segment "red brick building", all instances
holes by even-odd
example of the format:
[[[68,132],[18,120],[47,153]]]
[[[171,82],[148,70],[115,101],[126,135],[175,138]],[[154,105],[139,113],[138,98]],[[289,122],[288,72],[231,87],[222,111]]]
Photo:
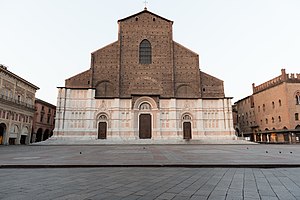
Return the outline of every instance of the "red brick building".
[[[47,102],[43,101],[39,99],[35,99],[35,109],[36,109],[34,118],[33,119],[33,124],[31,142],[38,142],[46,140],[53,135],[53,132],[55,124],[55,120],[56,106],[53,105]]]
[[[290,143],[299,142],[300,134],[300,122],[299,118],[300,108],[300,74],[286,74],[285,68],[281,70],[281,75],[257,86],[253,85],[253,93],[252,95],[240,100],[235,103],[238,117],[237,118],[237,123],[236,130],[240,136],[245,136],[251,138],[252,141],[267,143]]]
[[[66,138],[80,140],[85,139],[89,140],[104,139],[113,141],[160,142],[166,142],[173,141],[177,142],[195,139],[235,139],[232,123],[231,98],[225,97],[223,81],[200,70],[199,55],[173,40],[173,21],[160,16],[145,9],[140,12],[122,19],[118,20],[119,29],[117,41],[95,51],[91,55],[91,64],[89,69],[66,80],[65,87],[59,87],[57,107],[57,117],[54,134],[56,138]]]

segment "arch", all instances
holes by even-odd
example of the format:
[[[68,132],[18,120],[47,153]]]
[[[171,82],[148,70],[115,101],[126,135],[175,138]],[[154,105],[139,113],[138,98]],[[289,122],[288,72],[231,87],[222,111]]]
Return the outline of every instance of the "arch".
[[[51,130],[49,137],[52,137],[53,135],[53,130]]]
[[[11,133],[13,133],[18,134],[19,132],[19,126],[15,124],[12,126],[11,127]]]
[[[113,97],[114,95],[114,87],[113,85],[110,81],[106,80],[104,81],[98,82],[96,85],[96,97]]]
[[[182,120],[185,121],[191,121],[192,119],[191,115],[188,113],[184,113],[182,116]]]
[[[35,142],[38,142],[42,141],[42,137],[43,129],[41,128],[39,128],[36,134],[36,137]]]
[[[299,124],[294,128],[296,129],[300,129],[300,124]]]
[[[49,129],[46,129],[43,135],[43,141],[47,140],[49,137]]]
[[[99,112],[101,113],[98,113],[96,117],[97,121],[107,121],[109,119],[108,114],[104,112]]]
[[[141,103],[140,107],[139,105],[139,110],[151,110],[151,105],[147,102],[142,102],[144,103]]]
[[[6,131],[6,127],[7,129],[6,124],[2,123],[0,125],[0,145],[4,143],[4,138]]]
[[[139,110],[140,106],[144,103],[148,103],[150,105],[151,109],[156,109],[158,108],[157,104],[153,98],[145,96],[138,98],[135,102],[133,107],[135,107],[133,108]]]
[[[296,105],[300,105],[300,91],[296,91],[294,95],[295,97]]]
[[[152,54],[151,43],[146,39],[145,39],[140,43],[139,48],[139,63],[142,64],[151,64],[152,62]]]
[[[24,126],[22,129],[20,141],[20,144],[26,144],[27,137],[29,136],[28,132],[29,134],[29,130],[27,126]]]
[[[186,84],[184,84],[179,86],[178,86],[176,90],[176,97],[181,98],[191,98],[196,97],[196,94],[193,88],[190,86]]]

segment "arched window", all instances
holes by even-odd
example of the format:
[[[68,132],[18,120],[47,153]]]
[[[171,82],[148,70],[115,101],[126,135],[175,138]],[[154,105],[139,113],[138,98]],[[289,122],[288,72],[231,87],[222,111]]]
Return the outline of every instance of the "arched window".
[[[300,105],[300,92],[297,92],[297,93],[295,97],[296,101],[296,105]]]
[[[146,40],[144,40],[140,43],[139,50],[139,63],[142,64],[151,64],[152,62],[152,54],[151,45],[149,41],[145,39]]]
[[[279,106],[283,105],[281,104],[281,100],[279,100]]]

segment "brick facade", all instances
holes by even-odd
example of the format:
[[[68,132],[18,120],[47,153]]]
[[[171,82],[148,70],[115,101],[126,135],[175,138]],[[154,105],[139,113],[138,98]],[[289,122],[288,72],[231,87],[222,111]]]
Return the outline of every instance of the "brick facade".
[[[46,140],[53,135],[53,132],[55,124],[55,120],[56,106],[53,105],[40,99],[36,99],[35,102],[35,115],[33,119],[33,126],[32,131],[31,142],[38,142]]]
[[[286,142],[294,142],[299,141],[300,133],[300,121],[295,118],[295,115],[300,114],[300,106],[296,101],[296,94],[300,92],[300,74],[286,74],[285,70],[283,69],[280,76],[277,77],[257,86],[253,85],[253,94],[235,103],[237,105],[239,125],[239,132],[248,135],[250,135],[253,140],[261,142]]]
[[[120,139],[139,139],[140,123],[140,115],[151,114],[151,139],[174,139],[183,138],[183,125],[193,132],[191,138],[199,138],[207,136],[225,136],[232,139],[233,133],[230,97],[225,99],[223,81],[199,70],[199,55],[173,40],[173,22],[146,10],[118,21],[119,28],[118,40],[96,51],[91,54],[91,65],[90,69],[66,80],[65,87],[59,88],[57,115],[58,122],[55,129],[56,136],[72,137],[83,136],[95,138],[100,129],[106,130],[103,123],[107,123],[107,138]]]

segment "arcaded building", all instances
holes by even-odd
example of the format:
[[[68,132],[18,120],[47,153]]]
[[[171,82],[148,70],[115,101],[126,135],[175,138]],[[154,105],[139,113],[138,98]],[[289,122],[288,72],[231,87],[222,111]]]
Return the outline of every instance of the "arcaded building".
[[[46,140],[53,135],[55,120],[56,106],[37,98],[35,100],[35,115],[33,119],[33,124],[31,141],[32,143]]]
[[[211,138],[226,139],[234,139],[231,105],[231,98],[225,98],[223,81],[201,71],[199,67],[199,55],[173,40],[173,21],[164,18],[145,9],[138,13],[125,18],[118,21],[119,28],[117,41],[95,51],[91,55],[91,68],[66,80],[64,88],[59,86],[54,137],[59,138],[96,139],[126,141],[130,140],[173,141]]]
[[[10,144],[27,144],[30,142],[31,132],[33,120],[35,109],[34,105],[36,89],[37,91],[39,88],[31,83],[13,73],[7,69],[8,68],[0,64],[0,143],[5,145]]]
[[[250,137],[252,141],[267,143],[292,143],[299,142],[300,134],[300,122],[299,118],[300,108],[300,74],[287,74],[284,68],[281,71],[281,75],[257,86],[253,85],[253,94],[250,96],[240,100],[236,103],[238,114],[238,126],[236,130],[237,131],[244,136]]]

